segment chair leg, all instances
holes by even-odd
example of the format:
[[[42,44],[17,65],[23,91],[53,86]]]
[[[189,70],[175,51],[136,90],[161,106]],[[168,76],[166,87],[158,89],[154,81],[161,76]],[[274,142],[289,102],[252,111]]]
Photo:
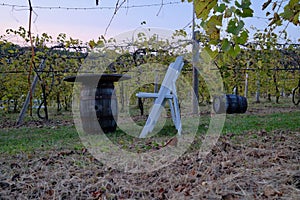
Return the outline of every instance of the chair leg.
[[[167,100],[169,101],[169,103],[171,111],[172,120],[175,126],[178,131],[178,134],[181,135],[182,125],[181,126],[181,121],[180,110],[178,101],[177,97],[174,97],[172,102],[172,99]],[[173,102],[174,100],[174,104]]]
[[[144,110],[143,105],[142,98],[138,98],[138,106],[140,110],[141,116],[145,115],[144,114]]]
[[[159,118],[161,113],[162,107],[160,104],[154,104],[148,117],[145,125],[142,131],[142,132],[139,137],[141,138],[145,138],[150,131],[151,133],[153,129]]]
[[[176,117],[175,113],[172,99],[168,99],[169,104],[171,112],[171,113],[172,120],[175,126],[176,123]]]
[[[176,96],[173,98],[174,100],[175,116],[176,121],[175,124],[177,131],[178,129],[178,134],[181,135],[182,126],[181,121],[180,111],[179,106],[178,100]]]
[[[165,105],[166,99],[162,99],[162,98],[160,99],[156,99],[156,103],[153,106],[150,112],[145,125],[142,131],[142,132],[139,137],[141,138],[145,138],[146,137],[148,133],[153,131],[154,127],[158,120],[161,114],[162,110]]]

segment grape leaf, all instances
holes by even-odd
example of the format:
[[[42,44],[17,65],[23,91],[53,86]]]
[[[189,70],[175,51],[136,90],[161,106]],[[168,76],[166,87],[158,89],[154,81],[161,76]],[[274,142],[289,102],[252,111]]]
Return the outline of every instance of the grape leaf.
[[[246,30],[244,31],[243,31],[237,39],[237,43],[240,44],[245,44],[247,42],[248,38],[248,34]]]
[[[232,15],[232,9],[226,9],[224,14],[224,18],[230,18]]]
[[[241,15],[241,17],[245,18],[249,17],[253,17],[253,10],[250,8],[246,8],[241,11],[243,11]]]
[[[203,57],[204,61],[209,62],[213,60],[217,57],[218,53],[218,51],[217,50],[213,51],[209,46],[205,46],[207,47],[204,47],[202,53],[201,51],[202,59]]]
[[[223,3],[221,4],[220,5],[216,7],[215,11],[218,12],[223,13],[225,11],[226,7],[227,6]]]
[[[222,42],[221,49],[225,52],[227,52],[230,48],[231,46],[229,41],[227,40],[229,39],[224,39]]]
[[[235,45],[234,48],[232,45],[228,52],[229,54],[230,55],[235,58],[236,56],[237,58],[237,56],[240,52],[241,50],[239,45]]]
[[[195,11],[197,18],[207,19],[211,9],[215,6],[217,5],[217,0],[211,0],[207,1],[199,0],[195,0],[194,3],[195,7]]]
[[[233,19],[228,23],[227,32],[230,33],[231,33],[235,35],[238,35],[240,31],[241,31],[244,26],[244,22],[242,21],[235,22],[237,21]]]

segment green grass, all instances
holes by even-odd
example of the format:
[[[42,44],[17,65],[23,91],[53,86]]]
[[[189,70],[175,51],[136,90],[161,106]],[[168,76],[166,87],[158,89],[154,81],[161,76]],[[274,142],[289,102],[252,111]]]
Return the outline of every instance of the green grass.
[[[290,130],[294,131],[300,129],[300,111],[295,111],[297,112],[285,113],[278,113],[259,115],[243,115],[239,114],[231,115],[227,115],[225,125],[223,131],[224,134],[229,133],[240,134],[245,132],[263,130],[270,132],[276,130]]]
[[[14,153],[31,151],[35,150],[36,151],[42,150],[57,149],[75,149],[82,148],[79,137],[74,126],[62,126],[62,127],[58,127],[28,128],[24,127],[20,128],[16,128],[4,129],[0,130],[0,153]]]
[[[65,126],[43,126],[42,128],[34,127],[6,128],[0,130],[0,153],[7,153],[14,154],[20,152],[40,151],[53,149],[57,150],[62,149],[80,149],[84,147],[74,126],[67,125]],[[300,131],[300,110],[288,113],[258,114],[257,115],[239,114],[227,115],[222,134],[234,134],[238,135],[253,131],[257,131],[264,130],[268,132],[271,132],[275,130],[283,130]],[[152,140],[147,139],[143,140],[129,135],[123,132],[119,129],[114,133],[110,133],[106,136],[115,144],[120,145],[123,149],[138,152],[143,151],[160,146],[167,140],[176,135],[176,131],[171,122],[167,119],[167,125],[160,131],[155,136]],[[204,134],[207,131],[210,120],[210,115],[204,115],[200,117],[200,123],[197,130],[198,135]],[[193,125],[197,120],[191,120],[189,125]]]

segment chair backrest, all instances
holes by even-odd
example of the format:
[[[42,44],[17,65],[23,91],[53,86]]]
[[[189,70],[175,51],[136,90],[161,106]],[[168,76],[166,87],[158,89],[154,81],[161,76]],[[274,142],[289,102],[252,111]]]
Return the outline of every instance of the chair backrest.
[[[184,64],[182,56],[178,56],[174,62],[170,64],[165,76],[164,80],[163,80],[161,89],[165,87],[166,88],[171,89],[169,90],[174,90],[175,84],[176,81],[179,75],[180,74]]]

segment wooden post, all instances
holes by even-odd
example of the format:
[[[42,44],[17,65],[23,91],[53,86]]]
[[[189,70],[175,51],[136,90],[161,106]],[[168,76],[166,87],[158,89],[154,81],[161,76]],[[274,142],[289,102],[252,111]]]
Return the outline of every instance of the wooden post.
[[[195,32],[195,2],[193,2],[193,24],[192,26],[193,36],[192,40],[193,44],[192,50],[193,52],[193,61],[192,59],[193,65],[193,89],[194,91],[192,99],[193,109],[193,114],[198,114],[199,96],[199,83],[197,66],[199,62],[199,41],[196,34],[200,33],[198,32],[200,31]]]
[[[245,98],[247,98],[248,92],[248,79],[249,77],[248,72],[250,63],[248,62],[247,61],[247,65],[245,79],[245,89],[244,94]]]
[[[199,97],[199,77],[198,79],[199,74],[198,71],[197,66],[199,63],[199,45],[198,41],[194,39],[193,42],[193,92],[194,90],[193,97],[193,113],[196,114],[198,113]]]
[[[17,125],[23,124],[22,123],[26,113],[26,111],[28,108],[29,102],[30,104],[30,99],[34,94],[34,93],[38,79],[39,79],[37,74],[36,74],[31,85],[30,91],[28,93],[26,97],[26,99],[23,105],[22,109],[20,113],[17,121]],[[45,59],[43,59],[39,66],[39,71],[42,71],[44,69],[45,65]]]
[[[158,93],[159,90],[158,85],[159,78],[158,75],[158,71],[156,68],[155,73],[154,86],[154,93]]]
[[[121,104],[121,112],[124,112],[124,105],[125,107],[124,103],[125,105],[124,94],[124,84],[122,81],[120,89]]]
[[[256,103],[260,103],[260,77],[258,74],[257,79],[257,84],[256,99]]]

